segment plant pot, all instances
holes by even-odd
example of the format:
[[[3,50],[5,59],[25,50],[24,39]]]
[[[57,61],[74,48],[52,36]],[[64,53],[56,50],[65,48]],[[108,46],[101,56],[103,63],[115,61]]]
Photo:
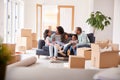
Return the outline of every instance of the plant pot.
[[[6,67],[6,64],[0,64],[0,80],[5,80]]]

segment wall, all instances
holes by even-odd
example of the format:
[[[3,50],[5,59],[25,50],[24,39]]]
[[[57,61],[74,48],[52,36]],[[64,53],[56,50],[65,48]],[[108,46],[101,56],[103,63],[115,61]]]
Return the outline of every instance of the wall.
[[[120,1],[120,0],[115,0],[114,5],[115,5],[114,8],[114,21],[113,34],[113,42],[119,44],[119,47],[120,45],[120,34],[119,36],[120,32],[120,3],[119,5]],[[119,48],[120,51],[120,47]]]
[[[4,34],[4,0],[0,0],[0,36],[2,36],[3,38]]]
[[[24,27],[27,28],[32,28],[33,32],[35,32],[36,28],[35,29],[36,25],[36,4],[51,5],[74,5],[75,7],[75,19],[74,23],[75,21],[74,25],[75,27],[78,26],[82,27],[83,30],[87,32],[86,33],[92,32],[92,28],[88,25],[87,26],[86,21],[90,14],[90,12],[99,10],[100,11],[104,13],[106,15],[111,17],[112,18],[111,25],[110,25],[107,27],[102,31],[97,31],[95,35],[96,36],[96,40],[105,40],[107,39],[112,40],[113,34],[113,22],[114,6],[114,0],[56,0],[58,1],[54,0],[48,0],[50,1],[46,0],[24,0],[24,5],[25,9],[24,10],[25,16],[25,20]]]
[[[74,20],[75,24],[74,25],[75,27],[78,26],[82,27],[85,32],[86,30],[87,34],[90,30],[89,29],[90,27],[85,23],[87,18],[88,17],[90,12],[91,12],[91,4],[93,0],[56,0],[58,1],[54,0],[24,0],[24,9],[25,7],[24,11],[25,15],[24,13],[24,19],[25,19],[24,23],[24,27],[27,28],[32,28],[33,32],[35,32],[36,22],[36,4],[51,5],[74,5],[75,7],[75,22]]]
[[[33,32],[35,31],[34,27],[36,27],[36,3],[38,3],[42,4],[42,0],[24,0],[24,27],[26,28],[30,28],[34,31]]]
[[[111,23],[112,24],[107,27],[102,31],[96,31],[95,37],[96,35],[96,40],[104,40],[109,39],[107,40],[112,40],[113,32],[113,23],[114,9],[114,0],[94,0],[94,11],[97,11],[98,10],[102,12],[106,15],[111,17],[112,18]]]

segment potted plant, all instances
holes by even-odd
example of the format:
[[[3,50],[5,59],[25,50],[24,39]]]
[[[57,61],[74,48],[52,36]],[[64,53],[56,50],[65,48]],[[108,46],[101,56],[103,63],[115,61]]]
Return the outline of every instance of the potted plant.
[[[7,46],[2,45],[2,38],[0,36],[0,80],[5,80],[5,75],[7,62],[11,59],[11,52]]]
[[[87,19],[86,23],[87,23],[91,26],[93,27],[93,34],[94,34],[96,29],[99,30],[104,30],[104,27],[109,26],[107,25],[111,25],[110,24],[111,17],[105,16],[102,12],[98,11],[94,12],[92,12],[90,16],[91,17]]]

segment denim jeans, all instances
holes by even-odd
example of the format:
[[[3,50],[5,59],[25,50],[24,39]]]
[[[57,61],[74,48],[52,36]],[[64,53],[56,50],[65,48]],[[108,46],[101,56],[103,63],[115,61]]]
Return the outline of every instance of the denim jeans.
[[[81,44],[83,45],[79,44],[81,45],[78,44],[75,49],[74,47],[73,49],[72,45],[70,48],[70,52],[74,54],[75,55],[77,55],[76,50],[78,48],[87,47],[91,48],[90,47],[90,45],[88,44]]]
[[[66,45],[66,47],[65,45],[63,49],[65,54],[67,54],[68,49],[70,49],[71,45]]]

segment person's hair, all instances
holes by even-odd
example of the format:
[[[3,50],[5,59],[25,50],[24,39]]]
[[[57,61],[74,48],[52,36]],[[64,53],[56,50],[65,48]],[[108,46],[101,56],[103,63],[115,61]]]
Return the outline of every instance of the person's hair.
[[[66,35],[69,37],[68,33],[65,32],[64,35],[64,39]]]
[[[59,34],[63,34],[64,32],[64,30],[62,26],[57,26],[57,29]]]
[[[76,27],[78,31],[82,32],[82,31],[81,27]]]
[[[78,38],[77,34],[76,34],[71,35],[76,37],[76,39],[78,39]]]
[[[62,34],[62,35],[61,39],[63,43],[65,40],[65,36],[67,35],[69,38],[69,34],[65,32]]]
[[[47,28],[44,32],[44,41],[48,35],[48,34],[50,30],[48,29]]]

